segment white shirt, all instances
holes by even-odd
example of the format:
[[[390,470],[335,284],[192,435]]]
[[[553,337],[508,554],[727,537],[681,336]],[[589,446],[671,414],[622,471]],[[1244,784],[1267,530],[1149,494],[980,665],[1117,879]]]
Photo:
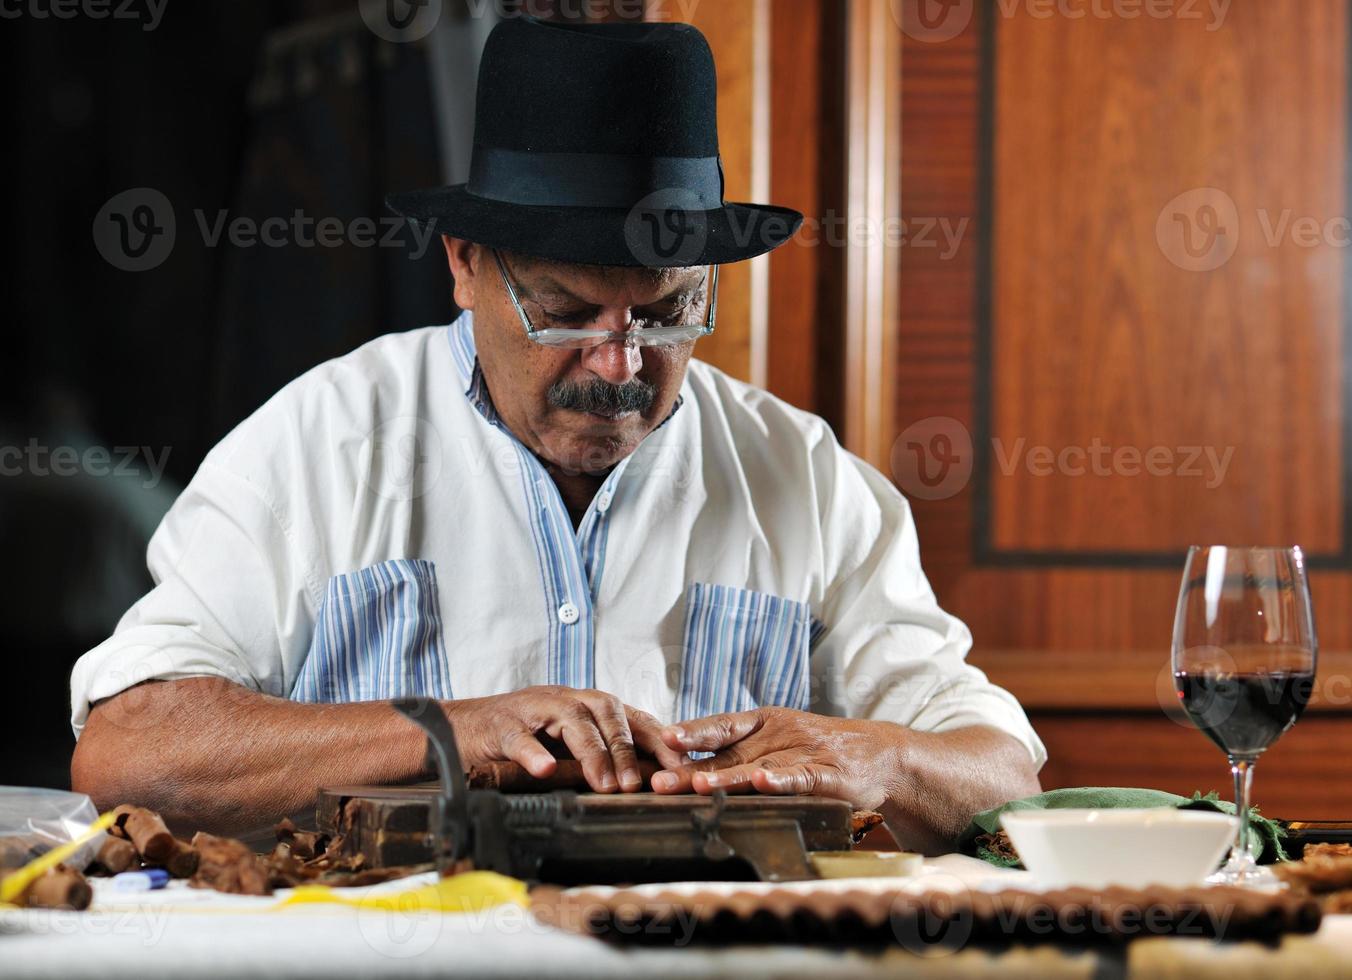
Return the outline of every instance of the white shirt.
[[[839,446],[823,421],[695,360],[690,363],[675,413],[609,475],[576,530],[551,477],[496,416],[476,362],[471,314],[451,325],[388,335],[314,369],[287,386],[213,449],[154,535],[147,556],[155,587],[125,614],[113,636],[78,660],[72,678],[72,724],[78,736],[91,703],[146,680],[218,675],[266,693],[306,701],[353,701],[422,694],[445,698],[485,696],[548,683],[603,689],[667,722],[770,703],[895,722],[932,732],[985,723],[1015,736],[1040,766],[1046,753],[1017,702],[965,661],[970,632],[939,608],[921,568],[909,505],[887,479]]]

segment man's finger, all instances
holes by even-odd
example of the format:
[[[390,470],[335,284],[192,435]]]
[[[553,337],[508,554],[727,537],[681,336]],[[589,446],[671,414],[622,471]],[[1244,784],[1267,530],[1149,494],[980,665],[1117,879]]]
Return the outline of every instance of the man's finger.
[[[665,769],[673,769],[686,765],[691,761],[685,753],[668,747],[661,737],[662,727],[660,722],[649,713],[629,706],[627,712],[630,730],[636,746],[655,757],[659,764]]]
[[[612,768],[617,777],[619,788],[628,793],[641,789],[642,783],[633,737],[623,703],[612,696],[598,693],[587,698],[586,703],[610,752]]]
[[[799,764],[781,767],[765,766],[757,767],[752,774],[752,783],[759,792],[769,794],[810,795],[846,798],[839,786],[838,774],[829,768],[814,764]]]
[[[553,774],[557,766],[556,759],[531,732],[523,728],[509,730],[500,737],[500,751],[505,758],[521,765],[535,778],[545,778]]]
[[[764,716],[759,709],[746,711],[718,714],[665,727],[662,732],[663,741],[673,749],[686,752],[695,751],[717,751],[743,739],[761,728]]]
[[[720,790],[733,793],[754,791],[753,776],[761,767],[759,762],[722,769],[716,769],[705,771],[696,771],[691,774],[691,785],[694,792],[704,795],[708,795]]]
[[[693,792],[692,778],[695,773],[717,767],[717,762],[712,758],[699,760],[655,773],[651,781],[654,791],[667,794],[688,793]]]
[[[612,764],[611,753],[597,726],[597,720],[582,702],[574,701],[560,713],[560,717],[547,728],[548,734],[561,739],[581,765],[589,786],[596,791],[606,793],[613,792],[618,786]]]
[[[652,784],[655,791],[666,793],[688,793],[696,791],[693,782],[695,774],[720,770],[724,771],[750,764],[761,765],[762,761],[754,751],[748,751],[741,745],[736,745],[711,757],[698,760],[654,774]]]

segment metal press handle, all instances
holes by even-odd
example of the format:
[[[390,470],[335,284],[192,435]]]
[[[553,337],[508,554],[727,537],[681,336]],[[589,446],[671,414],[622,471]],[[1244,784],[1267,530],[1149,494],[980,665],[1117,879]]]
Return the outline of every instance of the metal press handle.
[[[462,766],[452,725],[435,700],[426,698],[400,698],[393,701],[393,707],[424,731],[437,768],[440,787],[437,809],[438,854],[446,856],[451,862],[457,861],[469,854],[470,823],[468,809],[468,786]]]

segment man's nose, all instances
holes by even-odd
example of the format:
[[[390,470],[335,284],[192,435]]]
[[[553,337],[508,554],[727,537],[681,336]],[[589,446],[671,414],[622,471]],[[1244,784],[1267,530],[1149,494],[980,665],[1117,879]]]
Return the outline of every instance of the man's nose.
[[[642,367],[641,349],[635,345],[628,345],[620,341],[610,341],[593,348],[583,349],[582,354],[582,366],[608,383],[620,385],[634,379]]]
[[[641,349],[636,346],[618,341],[611,341],[582,351],[582,366],[608,383],[619,385],[634,379],[642,367]],[[632,312],[627,308],[607,307],[596,317],[595,326],[616,333],[627,331],[633,326]]]

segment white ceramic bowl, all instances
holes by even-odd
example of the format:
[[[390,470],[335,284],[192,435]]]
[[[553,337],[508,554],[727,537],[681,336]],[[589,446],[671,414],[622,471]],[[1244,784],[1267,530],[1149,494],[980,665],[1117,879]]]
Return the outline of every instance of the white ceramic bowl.
[[[1237,828],[1237,818],[1224,813],[1166,808],[1151,809],[1065,809],[1010,811],[1000,821],[1023,862],[1038,884],[1048,887],[1125,885],[1135,887],[1157,884],[1183,886],[1199,884],[1215,869],[1233,841]]]

